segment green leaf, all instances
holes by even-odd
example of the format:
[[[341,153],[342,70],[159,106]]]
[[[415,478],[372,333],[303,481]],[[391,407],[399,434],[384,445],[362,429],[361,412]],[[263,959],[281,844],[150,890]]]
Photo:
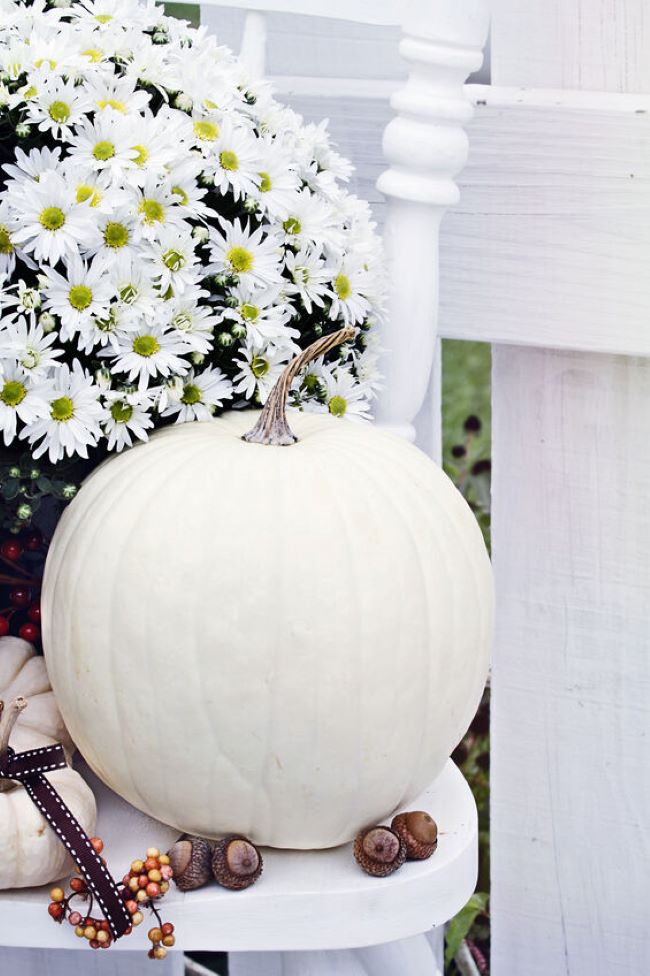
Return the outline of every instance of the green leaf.
[[[486,911],[489,896],[485,893],[475,892],[461,911],[452,919],[447,928],[446,936],[445,967],[449,966],[478,916]]]
[[[19,479],[13,478],[9,478],[4,483],[2,487],[2,494],[5,500],[12,500],[18,496],[20,484]]]

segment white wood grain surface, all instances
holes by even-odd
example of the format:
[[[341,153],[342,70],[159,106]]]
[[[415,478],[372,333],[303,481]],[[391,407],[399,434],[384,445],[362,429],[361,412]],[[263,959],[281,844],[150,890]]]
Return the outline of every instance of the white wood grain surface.
[[[650,871],[648,746],[650,694],[650,360],[499,347],[494,349],[493,474],[493,552],[497,582],[498,627],[493,668],[492,785],[492,967],[494,976],[561,976],[644,976],[650,969],[650,941],[647,935],[647,879]]]

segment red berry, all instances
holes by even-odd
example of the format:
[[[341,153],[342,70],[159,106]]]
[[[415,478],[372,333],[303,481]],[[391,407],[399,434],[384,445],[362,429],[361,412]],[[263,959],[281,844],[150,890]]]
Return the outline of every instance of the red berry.
[[[132,933],[133,929],[133,928],[130,924],[124,931],[123,935],[128,935]]]
[[[167,922],[162,925],[161,929],[164,937],[173,934],[174,930],[174,926],[171,922]]]
[[[10,623],[8,619],[4,616],[0,616],[0,637],[6,636],[8,634],[10,627]]]
[[[68,920],[71,925],[76,926],[80,924],[82,916],[79,912],[75,911],[70,914]]]
[[[157,898],[160,894],[160,887],[158,883],[154,882],[149,882],[146,887],[146,894],[151,898]]]
[[[31,531],[25,538],[25,548],[29,551],[38,551],[41,547],[43,543],[43,539],[41,533],[37,531]]]
[[[48,905],[48,911],[51,917],[57,921],[61,919],[64,913],[65,909],[63,904],[55,902],[53,902]]]
[[[40,627],[35,623],[24,623],[19,629],[18,633],[21,638],[32,643],[40,638]]]
[[[86,883],[84,879],[76,877],[73,877],[70,881],[70,886],[72,890],[76,893],[86,892]],[[91,924],[88,920],[86,924]]]
[[[103,850],[104,846],[103,840],[99,837],[95,836],[90,839],[90,843],[96,853],[100,855]]]
[[[30,620],[35,623],[40,623],[41,617],[41,609],[39,603],[34,603],[27,609],[27,615]]]
[[[90,940],[89,944],[92,949],[98,949],[100,946],[99,940],[98,942],[97,939],[93,939],[91,940]]]
[[[0,554],[6,559],[13,561],[17,561],[22,554],[23,549],[20,543],[15,540],[7,540],[0,545]]]
[[[141,874],[138,878],[138,883],[140,888],[145,888],[149,882],[148,875],[146,874]]]
[[[10,591],[9,596],[10,602],[16,607],[20,608],[27,607],[30,602],[31,596],[30,590],[21,586],[14,586]]]

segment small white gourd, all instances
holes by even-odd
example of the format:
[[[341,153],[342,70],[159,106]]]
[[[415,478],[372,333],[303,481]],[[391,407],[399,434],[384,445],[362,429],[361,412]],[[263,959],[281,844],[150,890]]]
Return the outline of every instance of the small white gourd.
[[[350,840],[361,826],[378,821],[413,798],[435,778],[467,728],[482,694],[488,666],[493,614],[492,571],[479,528],[463,498],[440,468],[414,447],[371,426],[311,413],[291,414],[296,440],[284,418],[287,391],[300,366],[353,334],[345,329],[314,344],[286,369],[250,434],[251,413],[234,411],[214,421],[173,426],[94,471],[63,516],[49,550],[42,600],[46,660],[66,723],[87,760],[107,784],[140,809],[188,833],[209,837],[237,831],[259,844],[295,848],[327,848]]]
[[[0,751],[4,740],[9,738],[13,750],[19,752],[60,742],[70,755],[72,745],[50,686],[44,659],[36,655],[32,644],[15,637],[0,638],[0,699],[4,704],[4,721],[0,718]],[[74,866],[65,848],[22,786],[0,779],[0,890],[9,888],[39,886],[60,878]],[[47,772],[47,778],[85,830],[92,836],[95,828],[96,810],[94,796],[80,775],[71,768]],[[11,703],[18,698],[26,699],[28,706],[16,716],[11,714]]]

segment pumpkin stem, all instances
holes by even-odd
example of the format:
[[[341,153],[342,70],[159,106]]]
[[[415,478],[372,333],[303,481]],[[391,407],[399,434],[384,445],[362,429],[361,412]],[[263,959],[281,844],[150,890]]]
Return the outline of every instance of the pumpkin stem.
[[[4,759],[6,755],[12,731],[20,714],[29,703],[24,697],[18,697],[11,702],[5,709],[4,702],[0,702],[1,707],[0,710],[0,760]],[[0,793],[7,792],[13,789],[16,785],[10,780],[0,780]]]
[[[242,439],[248,442],[276,446],[287,446],[296,442],[298,438],[293,434],[287,420],[286,413],[287,399],[292,382],[303,366],[328,352],[337,346],[355,337],[355,330],[351,327],[346,327],[338,331],[323,337],[310,345],[288,364],[276,382],[255,425]]]

